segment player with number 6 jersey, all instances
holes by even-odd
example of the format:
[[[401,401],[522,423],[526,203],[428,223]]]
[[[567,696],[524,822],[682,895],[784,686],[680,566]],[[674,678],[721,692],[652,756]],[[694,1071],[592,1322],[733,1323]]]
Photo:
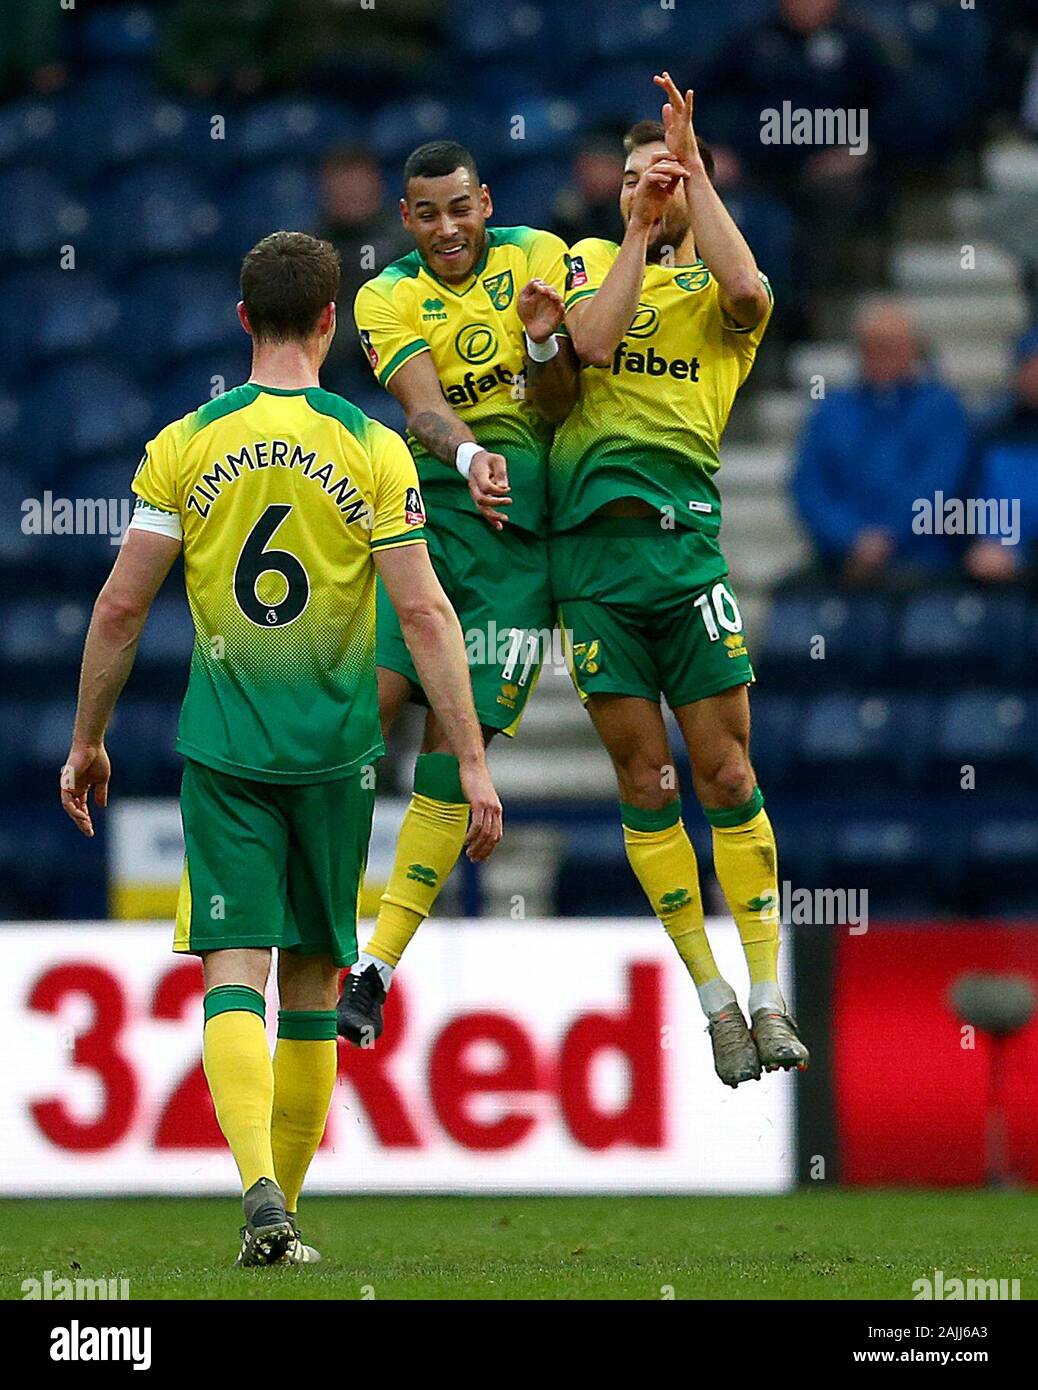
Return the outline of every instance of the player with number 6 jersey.
[[[579,403],[556,431],[549,468],[550,574],[575,684],[615,765],[628,860],[694,980],[708,1022],[718,1077],[733,1087],[770,1069],[806,1066],[808,1057],[779,988],[777,858],[774,838],[750,762],[748,685],[753,679],[740,613],[720,546],[719,445],[735,395],[749,373],[773,307],[770,286],[710,182],[711,155],[692,130],[692,99],[664,75],[655,79],[667,96],[660,121],[641,121],[628,133],[620,207],[626,231],[621,245],[590,238],[571,248],[566,287],[566,325],[582,367]],[[670,704],[688,749],[695,791],[713,830],[715,869],[740,933],[750,974],[749,1028],[730,984],[721,977],[707,938],[696,858],[685,827],[661,701]]]
[[[186,759],[180,800],[186,848],[174,948],[204,958],[203,1064],[220,1126],[240,1172],[245,1220],[239,1265],[312,1263],[319,1255],[301,1240],[296,1213],[303,1180],[322,1136],[337,1068],[335,1007],[340,969],[357,960],[357,904],[372,822],[375,760],[383,753],[375,668],[375,583],[377,570],[458,763],[469,856],[486,858],[501,836],[501,808],[487,770],[459,623],[428,561],[418,476],[404,440],[319,384],[319,371],[335,333],[339,264],[335,248],[304,233],[278,232],[262,240],[242,262],[239,319],[254,343],[251,379],[161,430],[148,446],[132,482],[138,503],[114,567],[95,605],[85,647],[72,745],[61,775],[62,805],[84,835],[94,835],[88,799],[107,806],[110,767],[104,736],[155,595],[181,550],[196,639],[176,747]],[[265,994],[275,947],[279,1001],[277,1048],[271,1059],[265,1029]]]

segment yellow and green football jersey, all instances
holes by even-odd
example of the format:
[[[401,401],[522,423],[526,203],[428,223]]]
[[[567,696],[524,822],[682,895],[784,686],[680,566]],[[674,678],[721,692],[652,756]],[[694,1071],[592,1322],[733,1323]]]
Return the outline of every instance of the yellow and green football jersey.
[[[556,431],[549,467],[549,519],[552,532],[572,529],[605,504],[621,497],[637,496],[656,508],[670,507],[679,523],[716,536],[721,524],[720,497],[713,477],[720,465],[719,445],[736,393],[748,375],[771,312],[755,327],[745,330],[727,319],[720,305],[718,284],[701,260],[686,266],[647,265],[638,310],[608,366],[583,368],[579,401]],[[591,237],[576,244],[569,258],[565,297],[567,310],[598,291],[620,249],[614,242]]]
[[[317,388],[289,391],[249,383],[235,388],[165,428],[150,442],[132,483],[145,530],[150,508],[180,520],[187,594],[196,633],[188,687],[181,712],[177,748],[185,756],[215,769],[262,781],[301,783],[341,778],[382,750],[375,671],[375,572],[371,554],[375,549],[424,543],[424,512],[416,470],[402,439],[339,396]]]
[[[563,293],[566,245],[551,233],[526,227],[488,228],[485,250],[467,282],[447,286],[431,272],[417,250],[401,258],[360,288],[353,307],[360,337],[378,381],[385,387],[405,363],[423,351],[431,352],[446,401],[469,426],[480,445],[507,458],[513,500],[509,512],[510,524],[537,533],[543,529],[546,501],[546,464],[552,429],[522,396],[521,381],[525,358],[523,327],[517,308],[518,293],[531,278],[541,278]],[[415,438],[408,439],[433,516],[443,509],[477,512],[465,481],[452,466],[428,454]]]

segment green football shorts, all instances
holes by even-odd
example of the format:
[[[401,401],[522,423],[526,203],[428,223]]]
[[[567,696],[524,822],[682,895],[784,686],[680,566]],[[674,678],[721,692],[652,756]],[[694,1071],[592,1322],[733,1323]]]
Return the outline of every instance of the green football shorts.
[[[181,793],[181,810],[185,840],[185,860],[176,916],[174,951],[196,953],[229,948],[275,948],[307,954],[329,953],[339,967],[355,963],[358,953],[356,934],[358,897],[366,863],[375,795],[369,768],[329,782],[286,785],[238,778],[188,759],[185,764]]]
[[[599,693],[642,697],[677,708],[754,680],[738,605],[727,579],[727,567],[716,539],[689,528],[662,529],[655,518],[595,517],[576,529],[552,536],[550,544],[550,572],[571,675],[582,700]]]
[[[482,724],[511,736],[516,733],[528,698],[538,677],[543,657],[550,648],[554,611],[549,588],[546,540],[510,526],[497,533],[480,517],[459,511],[440,512],[436,522],[426,526],[431,562],[461,624],[467,652],[476,711]],[[427,704],[395,611],[380,581],[377,594],[376,665],[401,673],[412,683],[415,701]]]

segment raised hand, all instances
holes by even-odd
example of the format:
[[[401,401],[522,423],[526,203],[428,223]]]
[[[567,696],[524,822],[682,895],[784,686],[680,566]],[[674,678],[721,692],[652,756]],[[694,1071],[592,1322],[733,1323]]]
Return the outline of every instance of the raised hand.
[[[548,283],[540,279],[533,279],[524,286],[520,292],[517,303],[519,316],[531,340],[539,343],[544,342],[561,327],[564,318],[565,308],[562,296]]]
[[[665,92],[667,99],[662,108],[662,118],[668,152],[674,161],[681,165],[686,175],[694,174],[703,168],[692,124],[693,106],[693,90],[689,89],[682,95],[668,72],[664,71],[662,75],[655,75],[652,81]]]

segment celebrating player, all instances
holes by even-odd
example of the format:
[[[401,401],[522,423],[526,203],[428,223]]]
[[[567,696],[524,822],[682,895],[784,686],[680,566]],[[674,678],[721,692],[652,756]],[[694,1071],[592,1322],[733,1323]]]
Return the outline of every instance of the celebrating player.
[[[692,100],[665,75],[654,80],[667,94],[662,123],[642,120],[628,133],[620,207],[626,231],[621,245],[593,238],[573,246],[566,286],[566,325],[583,368],[579,404],[556,431],[549,474],[552,583],[572,657],[574,679],[616,770],[628,860],[692,976],[709,1023],[717,1074],[732,1087],[769,1069],[806,1065],[808,1058],[779,990],[777,861],[774,837],[749,759],[749,683],[753,678],[739,611],[719,544],[718,446],[734,397],[749,373],[772,308],[771,288],[710,182],[710,151],[692,133]],[[749,968],[751,1033],[731,987],[720,975],[707,939],[694,850],[681,821],[679,796],[660,702],[662,694],[675,714],[689,753],[694,790],[712,827],[715,869],[740,933]]]
[[[462,622],[470,661],[476,708],[486,741],[499,731],[514,736],[539,670],[542,650],[554,623],[544,538],[547,458],[552,425],[572,408],[578,376],[570,348],[553,336],[562,323],[565,244],[550,233],[523,227],[487,227],[493,204],[469,151],[452,142],[434,142],[414,150],[404,166],[401,214],[417,248],[360,288],[354,308],[358,329],[376,377],[402,404],[430,513],[427,529],[433,565]],[[372,1043],[382,1031],[382,1002],[402,953],[431,908],[461,849],[469,816],[458,781],[458,763],[434,709],[427,719],[410,802],[372,937],[347,983],[339,1008],[339,1032],[359,1045]],[[388,731],[407,699],[426,697],[391,606],[380,593],[376,647],[383,730]]]
[[[301,233],[278,232],[262,240],[242,262],[239,318],[254,342],[250,380],[164,428],[149,444],[132,483],[138,500],[128,534],[95,606],[85,646],[72,745],[60,780],[63,806],[84,835],[93,835],[88,797],[107,805],[110,768],[103,738],[155,595],[182,547],[196,640],[176,747],[186,757],[181,798],[186,850],[173,949],[202,955],[205,976],[203,1061],[218,1120],[240,1171],[245,1217],[240,1265],[307,1262],[320,1257],[301,1241],[295,1212],[303,1179],[323,1133],[336,1073],[335,1005],[339,970],[357,960],[357,898],[369,840],[374,794],[373,763],[384,751],[379,724],[374,652],[376,569],[458,768],[459,798],[466,802],[468,854],[484,859],[501,837],[501,807],[488,773],[459,624],[427,558],[422,501],[414,462],[400,437],[319,385],[319,370],[335,333],[339,259],[331,245]],[[272,1063],[263,1022],[271,947],[278,947],[278,1040]]]

